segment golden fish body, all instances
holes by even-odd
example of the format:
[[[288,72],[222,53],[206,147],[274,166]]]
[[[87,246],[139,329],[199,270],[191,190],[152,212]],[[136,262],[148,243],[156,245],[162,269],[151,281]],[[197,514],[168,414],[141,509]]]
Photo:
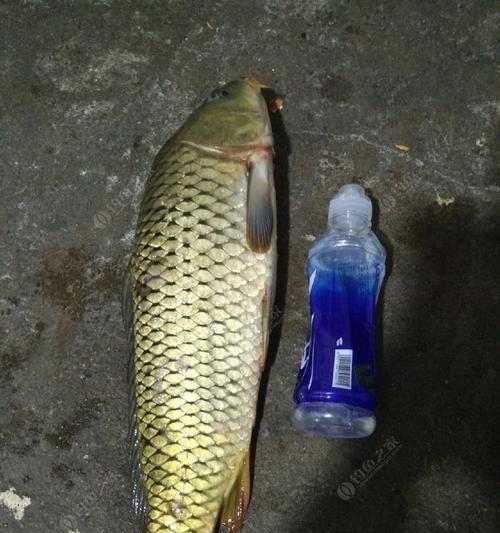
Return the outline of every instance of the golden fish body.
[[[274,193],[271,158],[272,140],[265,103],[257,88],[242,80],[225,86],[223,94],[205,104],[158,154],[145,192],[137,229],[135,247],[130,265],[130,325],[133,331],[132,390],[132,420],[134,427],[136,468],[139,472],[136,489],[137,505],[145,511],[145,532],[213,533],[223,523],[226,531],[238,531],[249,497],[248,454],[254,421],[259,384],[265,356],[276,257]]]

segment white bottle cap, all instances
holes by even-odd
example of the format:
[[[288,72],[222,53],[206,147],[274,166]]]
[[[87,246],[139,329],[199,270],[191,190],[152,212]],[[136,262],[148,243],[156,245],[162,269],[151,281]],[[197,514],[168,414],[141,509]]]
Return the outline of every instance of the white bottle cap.
[[[354,217],[358,218],[360,216],[366,219],[369,224],[371,224],[372,210],[372,204],[370,198],[366,195],[362,186],[355,184],[348,184],[341,187],[331,200],[329,206],[328,220],[330,224],[335,216],[345,216],[349,218]]]

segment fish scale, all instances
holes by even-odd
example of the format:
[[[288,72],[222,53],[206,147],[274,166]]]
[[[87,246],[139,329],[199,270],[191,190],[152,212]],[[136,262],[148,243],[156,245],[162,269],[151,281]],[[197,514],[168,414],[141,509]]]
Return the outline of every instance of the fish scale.
[[[249,445],[254,419],[267,324],[263,323],[262,305],[268,289],[273,260],[272,254],[252,252],[246,241],[246,208],[247,186],[245,160],[208,154],[197,148],[175,143],[160,152],[146,190],[137,229],[135,250],[131,262],[134,329],[134,358],[136,421],[140,439],[142,473],[148,509],[147,532],[213,532],[222,501]]]

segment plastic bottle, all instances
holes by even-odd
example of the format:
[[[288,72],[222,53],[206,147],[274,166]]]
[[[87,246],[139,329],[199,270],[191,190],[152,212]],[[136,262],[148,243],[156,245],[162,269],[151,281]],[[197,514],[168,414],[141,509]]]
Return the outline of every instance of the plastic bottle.
[[[350,184],[342,187],[330,202],[328,218],[328,230],[310,249],[307,265],[311,316],[309,333],[301,363],[294,398],[296,405],[292,418],[294,425],[304,431],[328,437],[347,438],[365,437],[373,433],[376,425],[374,383],[375,357],[375,328],[376,304],[385,272],[385,250],[371,229],[372,204],[361,186]]]

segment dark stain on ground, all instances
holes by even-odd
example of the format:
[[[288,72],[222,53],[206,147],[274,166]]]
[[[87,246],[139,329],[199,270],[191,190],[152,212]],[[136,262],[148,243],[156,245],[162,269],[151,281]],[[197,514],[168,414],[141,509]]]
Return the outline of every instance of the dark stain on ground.
[[[33,352],[35,344],[40,338],[45,326],[44,321],[38,321],[35,325],[35,336],[26,336],[25,341],[24,348],[13,343],[5,342],[4,347],[0,355],[0,383],[9,384],[15,390],[17,386],[14,379],[13,373],[21,368]],[[8,338],[7,330],[3,329],[0,332],[0,340]],[[18,302],[12,305],[17,305]]]
[[[71,248],[67,250],[62,250],[50,251],[45,255],[43,269],[39,275],[42,283],[42,294],[49,300],[58,305],[74,319],[81,318],[83,311],[84,298],[88,295],[88,290],[85,286],[84,281],[85,272],[88,259],[83,252],[75,248]]]
[[[85,401],[72,416],[63,421],[55,431],[50,433],[45,434],[45,439],[52,445],[57,448],[70,449],[75,436],[97,419],[102,410],[103,402],[99,398],[85,399]]]
[[[93,264],[91,255],[76,248],[50,250],[45,253],[43,261],[43,267],[38,276],[41,283],[41,290],[43,297],[62,308],[72,320],[81,319],[86,306],[91,301],[93,296],[116,291],[119,287],[121,276],[116,264],[105,265],[99,272]]]
[[[44,329],[45,331],[46,326],[45,322],[44,322],[40,320],[35,323],[35,327],[36,337],[39,338],[42,336]]]
[[[85,473],[81,467],[76,470],[64,463],[53,463],[51,470],[51,477],[59,480],[63,481],[64,485],[66,489],[71,489],[74,485],[74,481],[72,480],[72,476],[75,472],[79,474]]]
[[[363,33],[360,27],[355,25],[349,24],[349,25],[345,27],[345,32],[352,35],[357,35],[359,36],[363,34]]]
[[[360,26],[350,24],[345,27],[344,40],[357,50],[361,51],[363,47],[363,40],[365,36],[363,31]]]
[[[105,267],[101,272],[101,276],[92,283],[91,288],[93,290],[100,293],[104,292],[109,293],[116,291],[121,289],[121,285],[123,280],[123,272],[119,269],[117,264],[112,264]]]
[[[348,80],[338,75],[327,76],[321,87],[321,95],[326,98],[335,102],[342,102],[349,101],[352,95],[353,89],[353,84]]]
[[[29,86],[30,93],[36,98],[40,96],[42,94],[43,90],[41,85],[35,82],[32,82]]]
[[[0,310],[0,315],[6,315],[8,316],[12,314],[13,309],[19,305],[21,300],[17,297],[6,297],[5,300],[10,304],[8,308]]]
[[[485,178],[485,183],[493,185],[497,184],[499,180],[500,158],[500,118],[497,118],[495,130],[491,144],[491,163],[486,173]]]
[[[7,444],[11,453],[22,457],[27,455],[31,449],[38,445],[40,441],[40,435],[42,428],[42,424],[39,418],[29,409],[23,409],[13,402],[8,405],[2,407],[7,410],[17,415],[11,418],[10,422],[4,425],[0,429],[0,449],[7,449]]]
[[[21,367],[24,361],[25,361],[25,357],[21,355],[21,351],[17,348],[11,344],[0,356],[0,382],[11,382],[13,378],[12,373]]]
[[[138,135],[137,134],[134,138],[133,143],[133,149],[136,150],[141,146],[142,138],[142,136]]]

